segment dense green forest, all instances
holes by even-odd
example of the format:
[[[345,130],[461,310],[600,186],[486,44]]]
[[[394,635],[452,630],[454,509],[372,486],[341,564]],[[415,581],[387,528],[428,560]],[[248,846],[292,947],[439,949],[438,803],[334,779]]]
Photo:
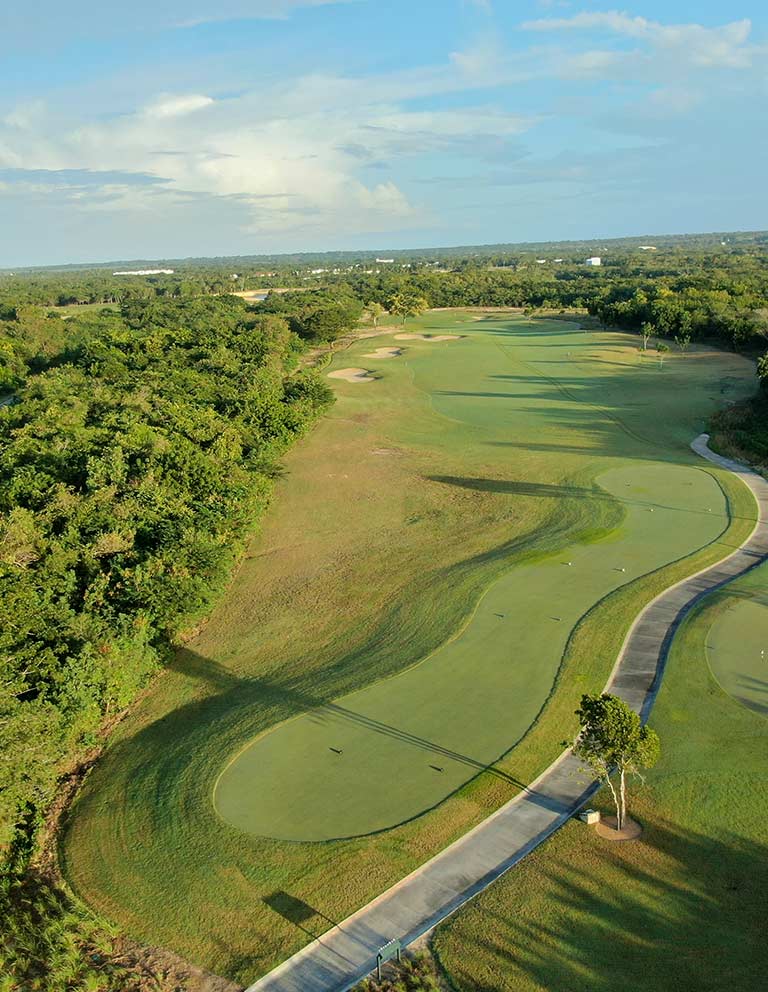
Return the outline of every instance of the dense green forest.
[[[29,988],[80,988],[50,974],[55,947],[47,946],[40,905],[60,906],[37,882],[32,901],[27,868],[32,841],[61,777],[97,742],[104,723],[127,706],[166,658],[171,644],[186,627],[204,615],[229,577],[243,540],[266,506],[278,457],[332,399],[317,374],[298,364],[303,344],[280,317],[253,314],[240,299],[224,296],[180,302],[128,303],[115,313],[72,320],[23,313],[3,323],[4,386],[14,394],[0,411],[0,515],[1,652],[0,731],[0,846],[8,868],[0,892],[0,916],[15,921],[12,933],[0,936],[0,960]]]
[[[332,400],[320,376],[301,359],[307,347],[331,342],[366,317],[405,317],[423,307],[499,306],[588,312],[605,325],[675,340],[682,349],[693,339],[714,340],[757,356],[765,351],[768,332],[768,245],[761,234],[659,241],[657,250],[642,251],[636,242],[615,243],[598,268],[584,266],[584,244],[399,253],[391,263],[377,262],[373,254],[300,257],[187,262],[171,275],[117,277],[108,269],[0,273],[0,583],[2,590],[0,697],[0,943],[0,990],[115,990],[141,987],[110,952],[112,938],[34,868],[36,839],[61,781],[101,745],[105,733],[166,660],[175,641],[208,612],[230,576],[245,541],[266,507],[281,455]],[[768,407],[764,396],[720,416],[719,427],[744,455],[768,459]],[[277,287],[288,290],[249,304],[230,293]],[[758,362],[759,373],[768,377],[768,361]]]
[[[279,313],[291,320],[293,329],[304,337],[328,340],[355,317],[355,307],[373,302],[388,308],[394,297],[422,297],[430,307],[491,306],[556,309],[585,308],[608,325],[638,330],[646,322],[656,335],[673,338],[717,338],[740,347],[753,341],[758,348],[768,329],[768,234],[757,232],[531,245],[504,245],[383,252],[384,263],[376,253],[333,253],[153,262],[120,263],[131,268],[173,267],[172,274],[115,277],[112,267],[64,271],[45,269],[0,274],[0,319],[34,307],[66,307],[65,314],[76,313],[81,307],[176,299],[279,288],[309,290],[315,299],[301,301],[296,293],[281,301],[276,293],[262,308],[263,312]],[[584,266],[589,255],[601,255],[600,267]]]

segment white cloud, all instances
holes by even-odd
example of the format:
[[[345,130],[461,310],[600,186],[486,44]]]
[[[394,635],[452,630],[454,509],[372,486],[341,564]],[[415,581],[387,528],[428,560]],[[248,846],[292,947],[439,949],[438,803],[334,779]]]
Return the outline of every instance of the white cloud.
[[[183,116],[212,105],[214,101],[211,97],[194,94],[189,94],[180,96],[162,95],[144,107],[143,112],[144,116],[151,118],[164,119]]]
[[[615,11],[607,12],[582,12],[567,18],[544,18],[523,22],[522,29],[539,32],[555,32],[602,29],[615,34],[647,43],[655,49],[680,58],[686,63],[705,67],[716,66],[739,68],[749,66],[758,49],[748,45],[752,25],[750,20],[745,19],[710,28],[694,23],[667,25],[641,17]]]
[[[37,172],[36,183],[58,185],[56,176],[75,169],[110,177],[100,189],[90,181],[81,198],[83,210],[156,211],[183,198],[220,197],[238,202],[244,230],[288,230],[322,226],[335,232],[385,229],[394,222],[407,226],[422,215],[391,172],[410,159],[437,154],[469,158],[493,158],[504,154],[517,137],[536,121],[489,105],[435,110],[410,110],[410,101],[487,87],[490,72],[495,83],[520,75],[520,67],[504,65],[498,48],[493,45],[453,54],[446,63],[362,78],[315,74],[270,82],[251,92],[228,98],[198,92],[161,92],[127,113],[78,121],[42,104],[17,108],[0,125],[0,167]],[[141,182],[117,182],[116,172],[145,177]]]

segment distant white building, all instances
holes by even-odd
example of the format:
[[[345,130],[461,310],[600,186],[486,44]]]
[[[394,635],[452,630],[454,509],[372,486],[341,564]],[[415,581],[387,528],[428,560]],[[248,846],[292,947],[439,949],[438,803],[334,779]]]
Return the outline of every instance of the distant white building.
[[[547,260],[545,259],[536,259],[537,264],[545,264]]]
[[[556,263],[561,263],[565,260],[562,258],[555,258],[554,261]]]
[[[389,264],[391,264],[395,262],[394,258],[376,258],[376,263]]]
[[[113,276],[141,276],[163,274],[174,274],[174,269],[146,269],[144,270],[130,270],[113,272]]]
[[[648,245],[641,245],[643,246],[639,246],[640,250],[645,251],[656,251],[657,247],[656,246]]]
[[[591,266],[601,266],[602,261],[600,256],[594,256],[586,259],[584,264]]]

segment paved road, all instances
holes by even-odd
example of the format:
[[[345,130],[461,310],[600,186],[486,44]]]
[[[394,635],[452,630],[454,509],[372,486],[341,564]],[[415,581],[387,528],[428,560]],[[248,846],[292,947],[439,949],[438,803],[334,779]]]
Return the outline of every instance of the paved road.
[[[522,859],[577,811],[596,788],[579,773],[579,761],[566,751],[534,783],[467,834],[383,894],[306,947],[251,986],[246,992],[345,992],[375,968],[377,949],[395,937],[405,945],[422,935]],[[605,691],[620,695],[645,719],[655,698],[671,640],[683,617],[701,597],[768,558],[768,484],[763,478],[735,462],[719,457],[707,449],[707,435],[702,435],[691,444],[697,454],[739,475],[752,491],[759,505],[759,520],[750,538],[728,558],[669,588],[644,609],[629,631]]]

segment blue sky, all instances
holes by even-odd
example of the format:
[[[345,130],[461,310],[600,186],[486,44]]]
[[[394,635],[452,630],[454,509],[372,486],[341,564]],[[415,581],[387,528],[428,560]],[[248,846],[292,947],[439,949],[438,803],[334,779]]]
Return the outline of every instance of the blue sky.
[[[627,234],[768,228],[768,126],[768,10],[758,0],[637,2],[626,9],[587,0],[185,0],[115,2],[32,0],[2,7],[0,23],[4,52],[0,70],[0,266],[67,262],[351,248],[377,248],[619,236]]]

